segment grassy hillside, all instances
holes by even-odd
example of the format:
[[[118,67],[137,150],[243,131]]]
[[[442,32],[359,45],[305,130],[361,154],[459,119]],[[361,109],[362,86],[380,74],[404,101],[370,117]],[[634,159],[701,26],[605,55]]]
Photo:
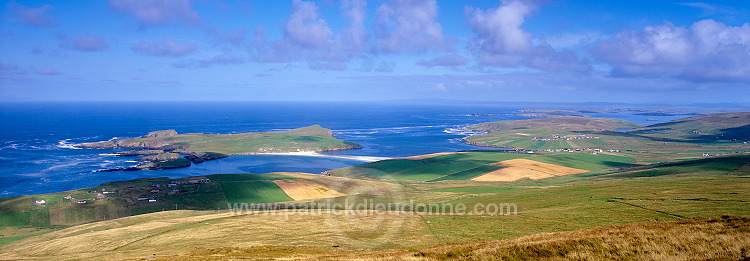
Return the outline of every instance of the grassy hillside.
[[[526,120],[506,121],[491,122],[478,124],[470,127],[467,129],[482,131],[489,131],[509,129],[552,129],[572,131],[597,131],[606,130],[613,131],[619,129],[624,129],[641,127],[642,125],[623,120],[604,118],[595,118],[576,116],[558,116],[560,117],[530,119]]]
[[[303,175],[291,173],[279,174],[221,174],[177,179],[161,178],[149,178],[107,183],[97,187],[56,193],[5,198],[0,198],[0,226],[20,226],[33,225],[37,226],[66,225],[73,225],[166,210],[183,209],[203,210],[208,209],[225,209],[231,204],[251,204],[293,201],[282,188],[271,181],[285,179],[306,179],[317,183],[326,178],[318,175]],[[34,202],[39,200],[45,200],[40,205]],[[207,183],[199,182],[205,179],[212,181]]]
[[[715,219],[693,219],[680,221],[615,225],[597,229],[568,232],[548,233],[521,237],[514,239],[472,243],[453,244],[427,248],[396,251],[373,251],[366,254],[367,258],[360,259],[361,254],[342,254],[338,256],[320,258],[324,260],[346,260],[352,258],[363,260],[537,260],[675,260],[691,260],[695,259],[714,260],[744,260],[750,258],[746,250],[750,247],[750,238],[746,237],[750,229],[750,218],[723,216]],[[203,252],[197,252],[191,258],[206,260],[212,260]],[[240,258],[242,254],[226,251],[225,257]]]
[[[467,129],[489,132],[486,134],[467,137],[466,142],[481,146],[514,148],[538,151],[588,151],[599,152],[604,151],[628,156],[643,161],[666,161],[670,160],[701,157],[705,155],[720,155],[750,150],[750,145],[747,141],[750,133],[750,113],[733,113],[729,114],[718,114],[688,118],[644,127],[637,124],[615,119],[602,119],[572,116],[512,121],[489,122],[468,127]],[[633,129],[626,132],[615,131],[619,129]]]
[[[691,117],[652,125],[629,131],[629,133],[666,140],[677,140],[689,142],[708,142],[739,141],[743,142],[750,141],[750,111],[743,113],[728,113]]]
[[[288,257],[305,260],[481,260],[696,260],[747,260],[750,256],[746,250],[750,245],[750,239],[746,236],[750,229],[750,219],[741,217],[723,216],[719,218],[707,219],[692,219],[680,221],[630,224],[609,226],[597,229],[568,232],[546,233],[510,239],[472,243],[447,244],[432,247],[391,250],[347,251],[326,251],[301,247],[291,248],[282,248],[267,246],[260,246],[249,248],[230,247],[196,251],[185,255],[165,256],[162,260],[218,260],[252,258],[261,259]]]

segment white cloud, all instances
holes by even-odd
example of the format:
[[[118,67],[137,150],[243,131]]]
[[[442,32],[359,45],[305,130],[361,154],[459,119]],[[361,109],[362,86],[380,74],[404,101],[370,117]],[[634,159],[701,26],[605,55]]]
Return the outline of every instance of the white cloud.
[[[589,72],[591,68],[587,60],[581,58],[574,52],[565,50],[559,51],[545,41],[537,39],[530,33],[521,28],[527,16],[537,9],[532,1],[511,0],[505,1],[497,8],[484,10],[468,8],[466,12],[468,23],[475,35],[470,40],[469,48],[473,51],[480,64],[498,67],[527,67],[547,71],[566,71]]]
[[[477,36],[472,38],[471,45],[478,53],[478,57],[480,62],[491,65],[500,66],[516,66],[521,62],[518,54],[524,54],[530,51],[533,38],[531,34],[520,28],[526,17],[536,8],[528,2],[514,0],[516,1],[504,1],[502,5],[495,9],[482,10],[480,9],[471,9],[467,11],[469,18],[468,23]]]
[[[259,62],[284,62],[307,61],[308,67],[315,70],[346,70],[346,63],[353,58],[361,56],[370,49],[369,34],[365,28],[366,2],[361,0],[344,0],[341,10],[342,15],[347,21],[346,26],[340,34],[335,34],[324,19],[320,15],[320,11],[314,2],[294,0],[292,13],[285,24],[283,38],[273,41],[269,44],[264,27],[257,27],[251,43],[252,59]]]
[[[342,37],[342,47],[349,51],[350,53],[355,55],[370,49],[370,45],[369,40],[370,36],[365,26],[366,12],[366,6],[367,2],[364,0],[342,0],[342,8],[343,16],[347,18],[349,22],[349,27],[344,29]]]
[[[445,49],[446,45],[443,34],[441,25],[437,22],[438,10],[438,6],[436,0],[392,0],[382,4],[377,10],[377,18],[375,28],[377,39],[377,46],[379,50],[392,53],[413,52],[419,52],[429,50],[440,50]]]
[[[710,19],[696,22],[689,28],[675,26],[669,23],[659,26],[649,26],[640,31],[624,31],[615,35],[611,41],[602,42],[593,48],[592,52],[596,57],[612,66],[612,75],[628,77],[672,77],[695,81],[750,81],[750,25],[746,23],[741,26],[728,26]]]
[[[311,2],[306,2],[298,0],[294,0],[293,4],[294,12],[286,23],[284,35],[285,39],[294,45],[306,48],[321,48],[331,44],[333,34],[326,21],[320,18],[317,6]]]

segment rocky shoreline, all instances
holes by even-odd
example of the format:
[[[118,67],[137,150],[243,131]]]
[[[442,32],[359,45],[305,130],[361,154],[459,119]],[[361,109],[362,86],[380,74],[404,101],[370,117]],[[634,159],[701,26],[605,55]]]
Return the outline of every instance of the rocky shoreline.
[[[174,129],[168,130],[152,131],[141,137],[136,139],[129,139],[78,144],[73,146],[78,148],[87,149],[140,149],[131,151],[121,151],[113,153],[115,156],[124,157],[132,157],[143,156],[135,161],[146,162],[132,167],[101,170],[98,172],[120,171],[151,170],[155,170],[190,167],[192,163],[201,163],[210,160],[226,157],[226,155],[221,155],[191,152],[186,150],[188,146],[173,145],[168,142],[160,140],[146,140],[151,138],[175,136],[179,134]],[[185,158],[180,156],[185,153]]]

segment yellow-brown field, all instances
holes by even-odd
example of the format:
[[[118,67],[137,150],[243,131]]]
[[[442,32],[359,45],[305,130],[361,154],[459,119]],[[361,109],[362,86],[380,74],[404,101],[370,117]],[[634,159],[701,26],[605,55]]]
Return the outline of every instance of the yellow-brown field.
[[[514,181],[524,178],[535,179],[539,179],[588,172],[587,170],[584,170],[567,167],[554,164],[544,163],[527,159],[512,159],[491,164],[491,165],[505,167],[471,179],[477,181]]]
[[[304,200],[326,198],[345,196],[344,194],[320,184],[309,180],[301,179],[290,179],[288,180],[274,180],[273,182],[279,186],[287,195],[295,200]]]

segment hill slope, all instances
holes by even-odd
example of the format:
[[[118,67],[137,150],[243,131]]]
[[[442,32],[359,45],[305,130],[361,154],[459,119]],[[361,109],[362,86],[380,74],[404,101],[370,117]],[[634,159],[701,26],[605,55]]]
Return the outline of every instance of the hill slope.
[[[471,136],[464,139],[467,143],[480,146],[513,148],[536,151],[578,151],[607,152],[633,157],[641,161],[663,161],[729,153],[735,153],[750,150],[750,113],[728,113],[693,117],[644,127],[640,125],[620,120],[568,116],[512,121],[489,122],[467,127],[468,130],[489,132],[487,134]],[[617,131],[624,129],[633,129],[628,131]]]
[[[233,205],[269,203],[293,201],[301,192],[293,185],[297,184],[314,191],[304,193],[304,199],[316,199],[343,196],[343,194],[330,187],[336,178],[318,175],[295,173],[272,173],[268,174],[220,174],[176,179],[162,178],[148,178],[105,183],[98,187],[55,193],[4,198],[0,198],[0,226],[12,226],[35,225],[39,226],[60,225],[73,225],[173,209],[207,210],[226,209]]]
[[[482,123],[468,127],[469,130],[484,131],[490,131],[514,129],[518,130],[525,129],[552,129],[572,131],[596,131],[607,130],[612,131],[620,129],[643,127],[639,124],[617,119],[584,117],[578,116],[560,116],[558,117],[544,118],[509,121],[503,121]]]
[[[664,139],[679,140],[687,142],[708,142],[738,140],[741,141],[750,141],[750,112],[744,112],[742,113],[726,113],[692,117],[665,122],[631,130],[628,133],[644,136]]]

